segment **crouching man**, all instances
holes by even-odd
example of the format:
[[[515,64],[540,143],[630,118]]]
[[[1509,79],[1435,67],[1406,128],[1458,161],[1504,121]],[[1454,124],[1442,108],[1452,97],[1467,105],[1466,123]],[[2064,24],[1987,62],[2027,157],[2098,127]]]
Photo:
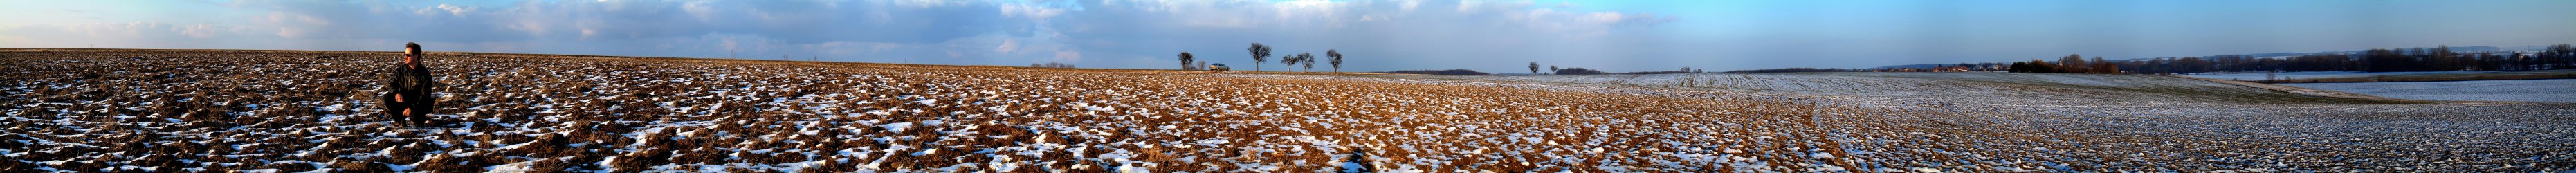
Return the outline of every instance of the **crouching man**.
[[[402,58],[402,63],[395,67],[382,86],[384,91],[389,91],[381,97],[385,106],[386,114],[390,114],[393,123],[408,126],[430,126],[432,120],[426,116],[435,110],[436,96],[432,95],[432,88],[438,83],[433,80],[431,72],[418,60],[424,55],[419,45],[415,43],[406,43]]]

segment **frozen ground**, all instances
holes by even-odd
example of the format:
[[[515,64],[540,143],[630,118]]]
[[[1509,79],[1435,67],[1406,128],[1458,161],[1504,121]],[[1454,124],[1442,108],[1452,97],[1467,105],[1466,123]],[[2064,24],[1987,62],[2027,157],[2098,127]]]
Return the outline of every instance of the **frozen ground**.
[[[436,114],[450,126],[418,129],[386,126],[371,96],[376,70],[394,58],[384,53],[237,51],[134,51],[74,52],[0,51],[0,66],[21,67],[0,75],[10,109],[0,111],[0,170],[79,171],[400,171],[465,172],[491,170],[590,171],[818,171],[822,172],[973,171],[1329,172],[1339,170],[1655,171],[1680,172],[1699,170],[1990,169],[1939,165],[1887,165],[1847,160],[1863,153],[1847,152],[1809,116],[1821,108],[1763,100],[1708,100],[1634,95],[1415,84],[1227,77],[1196,72],[1056,69],[642,58],[437,54],[428,60],[449,86]]]
[[[394,58],[386,52],[101,50],[59,51],[14,49],[0,53],[0,113],[0,169],[51,172],[181,171],[298,172],[320,170],[365,172],[606,171],[1023,172],[1027,171],[1278,172],[1389,171],[1502,172],[1927,172],[2110,171],[2543,172],[2576,169],[2576,105],[2552,103],[2448,103],[2319,96],[2173,77],[2118,75],[1977,73],[1852,73],[1492,76],[1225,74],[1148,70],[1099,70],[647,58],[436,53],[429,61],[449,86],[437,112],[445,128],[388,127],[372,99],[377,70]]]
[[[2363,77],[2387,75],[2412,75],[2435,74],[2464,74],[2487,73],[2495,73],[2488,71],[2442,71],[2420,72],[2372,72],[2350,71],[2331,71],[2329,72],[2282,72],[2277,74],[2276,77],[2286,79],[2307,79],[2330,78]],[[2211,73],[2191,74],[2183,74],[2186,76],[2215,79],[2252,81],[2257,80],[2265,80],[2266,76],[2266,72],[2215,72]]]
[[[2281,85],[2330,90],[2394,98],[2428,100],[2546,102],[2576,102],[2576,79],[2547,79],[2545,80],[2494,80],[2472,81],[2416,82],[2324,83],[2294,83]]]
[[[2282,92],[2278,90],[2176,77],[2140,75],[1994,73],[1876,73],[1855,72],[1851,73],[1719,73],[1697,74],[1621,75],[1481,76],[1389,76],[1400,78],[1446,79],[1437,81],[1479,81],[1534,84],[1587,88],[1647,88],[1692,91],[1707,91],[1737,95],[1831,99],[1843,101],[2037,106],[2046,105],[2091,106],[2176,106],[2311,103],[2404,103],[2409,101],[2338,98]]]
[[[2567,170],[2570,155],[2554,153],[2507,157],[2485,154],[2500,151],[2572,150],[2569,126],[2524,121],[2563,123],[2576,112],[2568,103],[2448,103],[2318,96],[2241,85],[2208,82],[2195,79],[2142,75],[1973,73],[1718,73],[1714,74],[1513,76],[1413,76],[1335,77],[1276,75],[1249,75],[1258,77],[1323,78],[1637,94],[1716,99],[1784,100],[1823,106],[1845,106],[1819,116],[1852,119],[1828,126],[1843,134],[1888,141],[1874,150],[1963,154],[1978,153],[1979,160],[2047,163],[2080,170],[2201,170],[2277,171],[2286,170],[2452,170],[2497,168]],[[1882,160],[1922,161],[1927,159],[1894,155]],[[1967,165],[1991,165],[1987,162],[1960,162]],[[1903,136],[1916,133],[1937,134],[1933,136]],[[1958,152],[2008,150],[2000,153]]]

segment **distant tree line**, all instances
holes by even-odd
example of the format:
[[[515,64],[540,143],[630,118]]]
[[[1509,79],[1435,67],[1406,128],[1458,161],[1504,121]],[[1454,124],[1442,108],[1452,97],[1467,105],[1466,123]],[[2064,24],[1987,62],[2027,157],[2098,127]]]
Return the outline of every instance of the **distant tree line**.
[[[1394,71],[1376,72],[1379,73],[1408,74],[1417,74],[1440,75],[1489,75],[1489,73],[1480,72],[1472,70],[1462,69],[1451,69],[1449,70],[1402,70]]]
[[[2071,54],[2067,56],[2062,57],[2056,62],[2050,62],[2036,59],[2026,62],[2017,62],[2008,66],[2008,72],[2038,73],[2080,73],[2103,74],[2120,74],[2125,73],[2118,64],[2095,57],[2090,60],[2086,60],[2078,54]]]
[[[2008,71],[2010,63],[1961,63],[1957,64],[1928,64],[1855,69],[1851,68],[1783,68],[1742,70],[1722,71],[1728,73],[1786,73],[1809,72],[1963,72],[1986,71]],[[1930,68],[1921,68],[1925,65],[1929,65]]]
[[[1803,72],[1864,72],[1870,70],[1834,68],[1779,68],[1775,69],[1766,69],[1744,70],[1724,71],[1728,73],[1780,73]]]
[[[2446,45],[2432,48],[2394,49],[2375,49],[2366,51],[2356,57],[2344,59],[2359,59],[2358,61],[2344,64],[2345,70],[2379,72],[2416,71],[2479,71],[2576,69],[2576,47],[2568,44],[2560,44],[2547,47],[2540,51],[2531,53],[2513,52],[2476,52],[2472,53],[2451,51]],[[2331,68],[2323,65],[2312,68]]]
[[[1046,63],[1033,63],[1028,67],[1047,68],[1077,68],[1073,64],[1069,64],[1056,62],[1050,62]]]
[[[2379,72],[2434,71],[2484,71],[2576,69],[2576,47],[2569,44],[2550,45],[2540,51],[2455,51],[2447,46],[2408,48],[2372,49],[2359,52],[2293,56],[2273,58],[2244,55],[2224,55],[2204,57],[2165,57],[2105,62],[2097,58],[2090,60],[2063,58],[2054,62],[2036,60],[2025,62],[2016,62],[2007,69],[2012,72],[2069,73],[2117,73],[2172,74],[2236,71],[2242,72],[2261,71],[2356,71]],[[2105,63],[2112,64],[2108,67],[2100,66]]]

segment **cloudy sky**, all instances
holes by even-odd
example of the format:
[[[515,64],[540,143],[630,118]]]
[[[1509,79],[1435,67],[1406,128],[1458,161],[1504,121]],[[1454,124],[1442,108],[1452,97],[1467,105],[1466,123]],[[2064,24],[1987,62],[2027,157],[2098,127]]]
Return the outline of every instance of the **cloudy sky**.
[[[1720,70],[1795,67],[1863,67],[1926,63],[1998,62],[2062,56],[2072,53],[2117,58],[2280,52],[2309,52],[2421,46],[2519,46],[2576,42],[2576,0],[2387,1],[2380,0],[1928,1],[1548,1],[1092,0],[1070,1],[807,0],[751,1],[261,1],[0,0],[0,47],[361,50],[394,52],[404,42],[419,42],[432,51],[448,51],[767,59],[789,58],[834,61],[1016,66],[1059,61],[1089,68],[1175,68],[1179,51],[1246,70],[1252,60],[1243,49],[1254,41],[1273,46],[1276,54],[1343,52],[1346,71],[1464,68],[1490,72],[1525,72],[1527,62],[1627,72],[1693,67]],[[1284,69],[1274,56],[1264,69]]]

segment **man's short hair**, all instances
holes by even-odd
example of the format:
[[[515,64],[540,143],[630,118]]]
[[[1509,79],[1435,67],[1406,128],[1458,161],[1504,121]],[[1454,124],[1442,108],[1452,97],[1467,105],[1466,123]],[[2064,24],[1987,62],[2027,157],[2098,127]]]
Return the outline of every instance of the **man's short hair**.
[[[406,49],[404,53],[409,54],[418,53],[412,51],[419,51],[421,46],[417,44],[412,42],[407,42],[405,46]]]

